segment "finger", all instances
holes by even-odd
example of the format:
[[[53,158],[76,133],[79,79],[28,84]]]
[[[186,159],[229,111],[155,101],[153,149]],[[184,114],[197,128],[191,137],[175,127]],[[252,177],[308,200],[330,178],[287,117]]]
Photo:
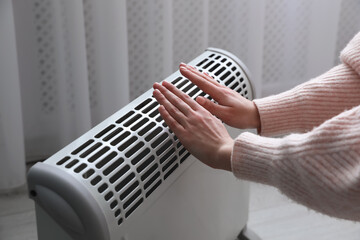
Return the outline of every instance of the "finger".
[[[185,126],[186,122],[186,116],[164,96],[158,89],[155,89],[153,93],[153,94],[155,98],[159,103],[159,104],[164,106],[168,113],[178,122],[182,125]]]
[[[168,82],[164,81],[162,84],[163,86],[173,93],[182,100],[194,110],[198,110],[199,109],[199,105],[188,95],[176,87],[172,84]]]
[[[186,67],[188,65],[186,64],[182,62],[181,62],[179,66],[179,68],[182,67]]]
[[[187,68],[192,72],[201,77],[205,78],[205,80],[207,80],[212,83],[216,85],[217,86],[222,87],[222,85],[220,84],[207,73],[205,71],[201,72],[198,69],[193,66],[185,64],[186,63],[181,62],[181,65],[180,63],[179,68],[182,67]]]
[[[219,83],[207,73],[205,71],[201,72],[197,69],[194,67],[190,65],[186,65],[185,63],[185,68],[189,69],[190,71],[198,76],[203,78],[213,84],[219,87],[223,87],[224,86]],[[183,64],[182,66],[184,66]]]
[[[221,103],[221,99],[223,98],[223,88],[216,85],[208,81],[201,76],[198,75],[190,71],[188,68],[180,67],[180,70],[181,74],[187,78],[196,85],[203,91],[210,95],[210,96],[218,102]]]
[[[186,104],[183,100],[163,86],[158,83],[156,83],[153,85],[154,89],[155,89],[159,90],[166,99],[173,105],[178,109],[186,116],[187,116],[192,113],[191,112],[192,110],[190,106]]]
[[[228,111],[228,107],[217,104],[213,102],[208,99],[201,96],[200,96],[196,98],[196,102],[200,104],[200,105],[212,114],[218,117],[220,117],[221,113]]]
[[[175,134],[178,138],[180,136],[181,138],[183,131],[184,133],[184,127],[171,116],[164,106],[160,105],[160,106],[158,109],[159,112],[161,116],[164,120],[165,122],[169,127]]]
[[[203,71],[203,75],[204,74],[209,77],[211,77],[207,72]]]

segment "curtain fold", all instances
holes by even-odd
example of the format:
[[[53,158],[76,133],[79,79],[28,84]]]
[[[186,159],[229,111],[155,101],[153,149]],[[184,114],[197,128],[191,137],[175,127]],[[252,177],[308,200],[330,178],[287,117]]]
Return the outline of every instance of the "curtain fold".
[[[301,0],[201,0],[197,1],[187,0],[109,0],[105,1],[89,0],[32,0],[20,1],[0,0],[0,29],[3,37],[0,43],[0,151],[1,155],[0,170],[0,189],[7,189],[25,183],[25,162],[45,159],[132,100],[177,69],[179,62],[187,62],[198,55],[208,47],[222,48],[235,54],[247,65],[252,74],[251,78],[257,97],[278,93],[318,75],[338,62],[339,52],[360,28],[360,2],[356,0],[315,1]]]
[[[92,125],[94,126],[115,112],[129,101],[128,57],[127,38],[126,11],[125,1],[111,0],[104,2],[96,0],[83,0],[83,6],[86,44],[88,80],[91,117]]]
[[[86,59],[84,24],[82,2],[75,1],[30,0],[32,1],[14,1],[15,15],[15,25],[18,54],[19,72],[23,113],[24,137],[27,161],[32,161],[46,158],[77,137],[91,127],[91,121],[89,97],[89,86]]]
[[[21,186],[25,181],[25,170],[23,134],[22,116],[20,98],[20,90],[17,59],[16,54],[15,34],[14,30],[13,11],[11,1],[7,0],[8,1],[0,1],[0,30],[1,34],[0,47],[0,154],[0,192],[10,188],[15,188]]]

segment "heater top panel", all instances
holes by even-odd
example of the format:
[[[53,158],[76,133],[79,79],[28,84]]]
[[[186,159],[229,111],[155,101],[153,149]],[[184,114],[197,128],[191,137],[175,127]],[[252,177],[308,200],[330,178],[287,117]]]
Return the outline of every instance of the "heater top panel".
[[[62,213],[57,213],[56,207],[45,201],[48,196],[41,196],[39,188],[44,186],[54,192],[69,205],[73,206],[83,201],[93,201],[92,209],[96,205],[99,210],[77,210],[72,207],[82,224],[94,225],[105,220],[107,224],[103,231],[108,232],[109,239],[121,232],[121,228],[149,207],[194,160],[189,158],[190,154],[182,145],[172,131],[168,128],[158,112],[159,105],[152,96],[152,89],[142,95],[42,163],[36,164],[29,172],[29,184],[30,196],[38,203],[51,215],[55,216]],[[220,83],[232,89],[248,99],[253,99],[253,91],[248,77],[249,73],[244,64],[232,54],[219,49],[210,48],[189,63],[201,71],[206,72]],[[164,80],[170,82],[194,99],[198,96],[210,97],[177,71]],[[43,172],[51,167],[57,174],[71,180],[73,185],[79,185],[81,190],[75,191],[69,196],[69,184],[62,186],[62,180],[52,181],[46,180],[42,175],[52,176]],[[69,234],[85,234],[80,232],[74,233],[74,229],[68,229],[68,224],[64,222],[66,217],[59,220],[55,219]],[[95,236],[90,230],[82,239],[91,239]],[[41,165],[48,165],[44,169]],[[99,231],[99,225],[96,230]]]

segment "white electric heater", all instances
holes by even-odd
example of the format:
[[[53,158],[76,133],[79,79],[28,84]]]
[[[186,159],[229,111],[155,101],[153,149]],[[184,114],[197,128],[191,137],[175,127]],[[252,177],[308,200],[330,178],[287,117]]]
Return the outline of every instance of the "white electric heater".
[[[29,195],[35,202],[39,240],[67,240],[71,239],[92,240],[140,240],[144,239],[165,240],[235,240],[245,228],[248,217],[249,188],[247,183],[236,179],[230,172],[212,169],[194,158],[182,145],[178,139],[166,125],[157,110],[159,105],[153,97],[151,89],[55,154],[45,161],[34,165],[28,173]],[[210,48],[189,63],[201,71],[205,71],[217,81],[229,87],[248,99],[253,99],[253,92],[249,79],[249,72],[243,63],[231,53],[218,49]],[[170,82],[193,98],[200,96],[210,97],[177,71],[164,80]],[[234,137],[241,132],[228,127],[230,134]]]

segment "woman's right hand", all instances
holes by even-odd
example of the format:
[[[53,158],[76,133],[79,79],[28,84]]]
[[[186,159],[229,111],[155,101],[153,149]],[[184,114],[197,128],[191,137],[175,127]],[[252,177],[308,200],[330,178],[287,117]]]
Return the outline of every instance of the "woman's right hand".
[[[260,129],[260,120],[259,113],[255,104],[255,103],[243,97],[235,91],[227,87],[220,84],[207,74],[200,72],[193,67],[182,63],[179,67],[182,75],[187,78],[201,89],[212,97],[217,103],[215,103],[206,98],[200,96],[196,98],[197,102],[211,113],[219,118],[225,123],[233,127],[244,129],[249,128],[255,128]]]

